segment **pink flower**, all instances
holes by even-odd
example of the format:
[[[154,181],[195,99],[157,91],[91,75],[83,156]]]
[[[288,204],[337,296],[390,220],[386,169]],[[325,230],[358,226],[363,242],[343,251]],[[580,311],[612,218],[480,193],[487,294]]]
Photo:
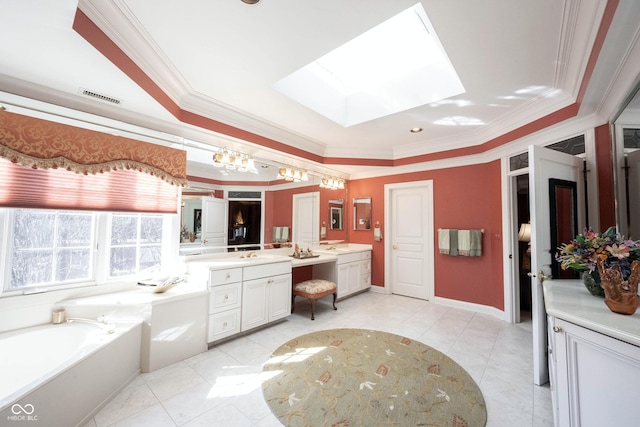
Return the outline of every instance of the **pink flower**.
[[[606,248],[605,249],[611,253],[611,255],[619,259],[621,259],[629,257],[630,253],[629,251],[629,247],[624,244],[614,244],[610,246],[606,246]]]

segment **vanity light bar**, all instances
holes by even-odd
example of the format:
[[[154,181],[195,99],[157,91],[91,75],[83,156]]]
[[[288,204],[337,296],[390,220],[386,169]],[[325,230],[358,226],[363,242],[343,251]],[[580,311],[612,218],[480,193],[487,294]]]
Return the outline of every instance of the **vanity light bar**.
[[[322,188],[326,188],[334,190],[339,189],[343,189],[345,188],[345,184],[343,179],[338,178],[334,177],[323,177],[321,180],[320,187]]]
[[[307,181],[309,180],[307,171],[305,170],[296,169],[289,167],[281,167],[278,172],[277,179],[285,179],[286,181],[301,182]]]
[[[249,172],[256,173],[255,162],[251,156],[225,149],[223,149],[213,155],[213,166],[218,167],[224,167],[230,170],[236,170],[240,172]]]

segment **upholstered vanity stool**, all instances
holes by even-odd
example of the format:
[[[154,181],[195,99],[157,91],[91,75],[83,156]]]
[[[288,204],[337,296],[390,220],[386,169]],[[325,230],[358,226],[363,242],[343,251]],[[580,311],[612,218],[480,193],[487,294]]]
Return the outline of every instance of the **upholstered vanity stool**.
[[[294,312],[294,304],[296,296],[302,296],[300,297],[308,298],[311,304],[311,320],[314,320],[314,310],[317,299],[321,298],[328,295],[333,294],[333,309],[338,310],[335,304],[337,295],[337,288],[335,283],[327,280],[315,279],[304,281],[295,285],[292,292],[292,303],[291,312]]]

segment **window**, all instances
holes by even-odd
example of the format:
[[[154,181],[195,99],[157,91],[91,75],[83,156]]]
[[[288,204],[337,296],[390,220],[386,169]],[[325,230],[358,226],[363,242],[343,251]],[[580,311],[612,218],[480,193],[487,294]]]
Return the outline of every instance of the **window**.
[[[163,257],[167,251],[166,236],[170,235],[171,215],[130,213],[114,213],[36,209],[0,209],[0,225],[4,216],[5,230],[9,231],[9,238],[0,243],[0,255],[4,254],[7,270],[0,278],[5,284],[0,287],[6,294],[14,294],[36,289],[93,285],[126,278],[133,278],[146,271],[159,270]]]
[[[162,251],[162,228],[163,220],[162,215],[124,214],[113,214],[111,222],[109,277],[131,276],[143,271],[152,269],[160,266]]]
[[[90,212],[82,212],[16,209],[13,218],[13,249],[11,255],[11,276],[7,290],[12,290],[32,286],[46,286],[54,284],[64,284],[91,280],[94,270],[94,261],[92,255],[94,245],[95,216]]]

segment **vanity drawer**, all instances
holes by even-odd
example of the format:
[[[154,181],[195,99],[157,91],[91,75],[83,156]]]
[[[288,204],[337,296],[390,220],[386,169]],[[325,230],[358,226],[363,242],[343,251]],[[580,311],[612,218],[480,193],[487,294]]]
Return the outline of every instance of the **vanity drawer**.
[[[210,275],[209,286],[213,287],[215,286],[238,282],[242,282],[242,268],[229,268],[231,269],[211,270]]]
[[[240,332],[240,309],[236,309],[214,314],[209,316],[209,320],[208,343],[213,342],[229,336],[234,335]]]
[[[241,293],[242,287],[240,282],[231,284],[215,286],[210,288],[209,303],[209,313],[216,313],[227,310],[240,307],[241,301]]]
[[[362,252],[354,252],[352,253],[338,254],[337,260],[337,264],[342,264],[359,261],[362,259]]]
[[[269,277],[283,274],[287,274],[291,273],[292,266],[289,260],[283,262],[269,263],[246,267],[244,269],[244,280],[246,281],[261,278]]]

